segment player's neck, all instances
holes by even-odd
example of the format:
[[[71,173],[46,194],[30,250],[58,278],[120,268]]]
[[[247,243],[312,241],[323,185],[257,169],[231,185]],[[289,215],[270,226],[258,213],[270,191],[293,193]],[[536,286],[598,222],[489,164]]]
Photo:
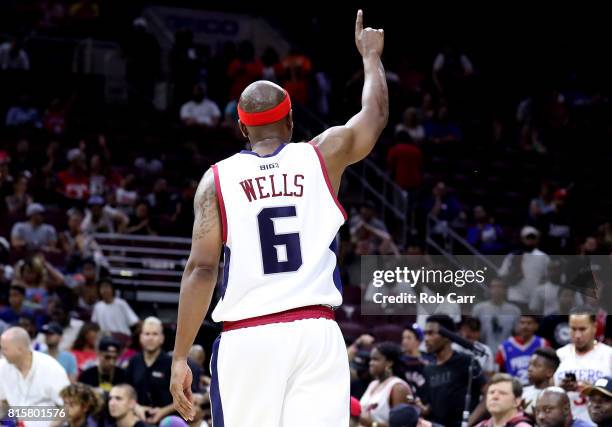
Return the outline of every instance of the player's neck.
[[[279,146],[288,142],[279,136],[272,136],[264,138],[260,138],[250,143],[251,147],[251,151],[256,153],[259,155],[266,155],[274,153]]]
[[[579,355],[583,355],[589,352],[594,349],[597,343],[598,342],[594,341],[585,347],[581,349],[576,348],[574,345],[575,353]]]
[[[446,346],[442,349],[436,355],[436,361],[438,365],[440,365],[444,363],[450,359],[452,357],[453,351],[450,345]]]

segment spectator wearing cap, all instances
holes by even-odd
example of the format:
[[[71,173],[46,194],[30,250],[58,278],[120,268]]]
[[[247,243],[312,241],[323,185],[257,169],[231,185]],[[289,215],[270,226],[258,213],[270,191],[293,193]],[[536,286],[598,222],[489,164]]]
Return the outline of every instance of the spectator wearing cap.
[[[463,404],[467,391],[469,368],[472,359],[464,354],[453,351],[450,340],[439,333],[442,327],[452,332],[456,329],[452,318],[446,315],[433,315],[428,317],[424,330],[426,350],[435,356],[435,361],[425,367],[424,374],[426,379],[427,391],[423,400],[417,398],[414,403],[420,408],[423,416],[430,421],[438,423],[448,427],[460,427],[462,420]],[[478,420],[484,413],[484,404],[478,402],[485,385],[485,377],[481,374],[475,377],[472,384],[471,407],[471,413],[470,420]]]
[[[554,374],[560,363],[560,361],[554,349],[549,348],[539,348],[531,357],[528,369],[528,377],[529,385],[523,388],[523,392],[522,396],[523,402],[524,412],[530,416],[535,416],[534,411],[537,400],[541,393],[547,388],[552,385],[552,381]]]
[[[206,85],[199,84],[194,86],[192,97],[192,99],[181,106],[180,113],[180,118],[185,126],[193,127],[214,128],[218,126],[221,116],[221,112],[217,104],[213,101],[206,97]]]
[[[114,385],[124,383],[128,381],[126,371],[116,365],[121,349],[121,345],[117,340],[110,336],[105,336],[100,341],[98,345],[97,356],[98,362],[96,366],[92,366],[82,371],[78,378],[80,383],[81,382],[95,388],[99,388],[108,394]]]
[[[521,229],[520,235],[522,246],[519,250],[506,256],[499,271],[499,275],[506,280],[509,286],[508,297],[509,301],[524,305],[528,305],[536,290],[545,280],[550,257],[539,249],[538,249],[540,233],[537,229],[531,226],[526,226]]]
[[[481,323],[478,318],[469,316],[463,316],[459,328],[458,334],[474,345],[474,347],[480,351],[480,353],[474,356],[478,362],[486,378],[490,378],[495,371],[493,355],[488,346],[480,342],[481,334]],[[470,351],[453,342],[452,346],[453,350],[462,353],[467,353]]]
[[[131,336],[131,329],[139,323],[139,319],[127,302],[121,298],[116,296],[114,286],[110,278],[102,278],[98,284],[99,292],[101,299],[94,306],[91,318],[92,321],[100,325],[100,329],[104,332],[119,333],[127,336]]]
[[[58,190],[64,197],[70,201],[83,201],[87,199],[89,191],[89,178],[86,171],[85,154],[78,148],[73,148],[67,152],[67,161],[70,163],[67,169],[58,173],[57,176],[60,186]]]
[[[537,400],[535,408],[535,417],[538,426],[543,427],[594,427],[594,424],[580,419],[575,419],[572,415],[570,401],[567,395],[563,389],[559,387],[547,387],[541,394]]]
[[[60,396],[63,400],[66,411],[67,420],[62,425],[62,427],[97,427],[99,423],[97,417],[98,414],[103,405],[102,399],[92,388],[85,384],[77,383],[63,388],[60,392]]]
[[[592,386],[584,388],[583,393],[588,399],[588,411],[593,422],[599,427],[612,427],[612,377],[608,376],[598,379]]]
[[[518,380],[508,374],[500,373],[494,375],[488,385],[486,395],[486,408],[492,417],[479,423],[476,427],[530,427],[533,425],[529,418],[524,415],[521,410],[521,406],[522,386]]]
[[[380,427],[385,427],[389,425],[389,415],[392,408],[402,403],[408,403],[408,399],[413,397],[412,391],[404,379],[405,375],[403,364],[401,360],[401,350],[399,346],[393,343],[388,342],[376,344],[370,354],[369,372],[373,379],[360,400],[362,409],[360,422],[365,426]]]
[[[0,319],[8,324],[14,324],[22,314],[34,315],[32,311],[24,305],[26,291],[25,287],[17,285],[11,285],[9,291],[9,299],[8,297],[9,306],[4,308],[0,309]]]
[[[42,331],[45,336],[46,351],[43,351],[58,361],[66,371],[66,372],[72,384],[76,381],[77,373],[77,362],[75,356],[68,351],[59,349],[59,346],[63,332],[62,326],[56,322],[50,322],[42,327]]]
[[[140,334],[140,343],[143,351],[137,354],[130,359],[127,369],[128,383],[132,385],[136,391],[139,405],[138,412],[142,415],[146,413],[146,423],[151,424],[157,424],[166,416],[174,413],[173,401],[169,390],[171,373],[172,357],[162,350],[164,340],[163,325],[157,317],[149,317],[144,320]],[[192,391],[197,392],[198,378],[192,378]]]
[[[129,218],[124,213],[105,204],[105,200],[100,196],[91,196],[88,200],[88,208],[81,224],[81,228],[83,232],[88,234],[99,233],[123,233],[129,222]]]
[[[0,401],[5,408],[7,403],[10,407],[21,406],[45,406],[49,408],[61,407],[63,403],[59,393],[66,386],[71,383],[63,367],[52,357],[46,354],[32,350],[29,334],[21,327],[12,327],[5,331],[0,338],[0,347],[3,358],[0,362]],[[41,426],[49,426],[51,422],[41,422],[34,425]],[[27,421],[26,427],[30,426]]]
[[[113,417],[116,425],[116,427],[146,427],[146,424],[138,418],[135,414],[137,406],[137,394],[134,387],[126,383],[114,385],[110,391],[108,401],[108,411],[111,417]]]
[[[424,391],[425,382],[425,378],[423,374],[424,370],[425,364],[420,351],[420,346],[424,338],[422,328],[415,322],[414,324],[406,325],[402,333],[401,348],[402,352],[401,359],[405,368],[405,374],[404,378],[412,388],[413,394],[417,395],[421,397]]]
[[[54,251],[57,244],[57,234],[55,229],[52,225],[44,223],[44,217],[45,209],[40,203],[32,203],[26,208],[26,213],[28,220],[24,222],[19,222],[14,225],[11,231],[11,244],[13,248],[18,250],[35,251],[43,250]]]

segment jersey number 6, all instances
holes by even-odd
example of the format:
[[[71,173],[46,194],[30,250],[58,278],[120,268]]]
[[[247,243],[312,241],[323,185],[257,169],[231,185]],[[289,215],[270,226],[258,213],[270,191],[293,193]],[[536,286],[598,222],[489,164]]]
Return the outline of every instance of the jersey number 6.
[[[302,264],[302,259],[299,233],[276,234],[274,227],[274,219],[279,218],[296,217],[296,210],[295,206],[278,207],[264,208],[257,216],[258,221],[260,241],[263,264],[264,274],[271,274],[289,272],[298,270]]]

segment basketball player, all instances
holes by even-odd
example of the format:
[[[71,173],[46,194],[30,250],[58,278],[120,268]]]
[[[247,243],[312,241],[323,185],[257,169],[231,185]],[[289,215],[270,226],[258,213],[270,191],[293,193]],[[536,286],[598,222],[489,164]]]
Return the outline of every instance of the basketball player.
[[[216,281],[220,254],[223,248],[224,268],[221,299],[212,314],[214,321],[223,322],[223,332],[213,345],[210,394],[214,427],[291,426],[339,427],[349,424],[349,367],[345,344],[331,309],[342,303],[341,287],[334,249],[334,238],[347,217],[336,196],[343,172],[347,166],[363,159],[370,153],[387,122],[388,114],[388,93],[381,58],[384,41],[384,31],[363,27],[363,13],[358,11],[355,26],[355,41],[364,63],[364,84],[361,110],[343,126],[331,128],[308,143],[291,143],[293,124],[289,94],[271,82],[259,81],[248,86],[241,95],[238,107],[240,128],[252,147],[214,165],[204,175],[195,196],[195,217],[191,253],[182,279],[171,385],[176,410],[186,419],[193,419],[194,411],[190,390],[191,374],[185,360],[209,305]]]

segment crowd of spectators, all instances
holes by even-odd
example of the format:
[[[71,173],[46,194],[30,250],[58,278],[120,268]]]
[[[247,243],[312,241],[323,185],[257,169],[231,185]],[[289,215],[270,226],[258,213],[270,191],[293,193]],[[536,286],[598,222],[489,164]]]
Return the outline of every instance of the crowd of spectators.
[[[482,73],[478,61],[455,45],[428,52],[429,62],[412,62],[408,57],[390,61],[386,74],[392,91],[392,120],[371,157],[410,198],[411,235],[404,240],[376,203],[356,197],[350,186],[341,197],[352,214],[342,236],[341,260],[347,310],[338,310],[351,362],[352,426],[460,426],[472,353],[440,334],[440,327],[456,332],[479,350],[471,394],[470,422],[484,426],[574,426],[612,424],[612,352],[609,347],[612,326],[605,308],[594,309],[607,294],[567,283],[573,258],[612,253],[612,227],[605,210],[583,209],[593,197],[578,168],[564,169],[572,157],[571,142],[585,134],[609,137],[609,127],[600,128],[598,120],[607,107],[605,96],[595,91],[556,88],[507,100],[506,114],[483,107]],[[0,401],[16,402],[23,390],[36,390],[25,404],[65,405],[71,427],[109,422],[124,427],[177,423],[168,390],[170,360],[165,339],[173,325],[142,315],[110,277],[109,264],[94,234],[104,233],[146,236],[191,236],[193,196],[202,173],[212,162],[244,145],[236,125],[236,98],[250,82],[263,78],[277,82],[289,91],[296,108],[306,107],[330,124],[346,118],[337,109],[354,110],[359,98],[352,95],[361,82],[359,73],[352,79],[339,81],[327,63],[294,46],[285,56],[268,46],[260,56],[248,40],[215,47],[197,44],[189,31],[179,31],[165,59],[146,19],[133,14],[120,44],[126,60],[130,107],[149,112],[157,80],[166,78],[172,88],[170,107],[163,114],[147,113],[139,127],[131,113],[108,120],[102,115],[88,118],[95,126],[82,125],[76,109],[92,101],[77,89],[37,92],[25,85],[1,101],[3,126],[0,130],[0,328],[3,359],[0,363]],[[354,334],[370,323],[356,312],[349,295],[359,283],[359,255],[428,255],[423,242],[426,218],[433,218],[432,238],[443,243],[452,228],[483,255],[504,255],[497,276],[488,280],[486,300],[472,307],[471,315],[423,315],[391,334]],[[96,0],[34,2],[21,11],[44,34],[76,37],[104,35],[105,6]],[[0,43],[0,80],[29,77],[40,63],[40,50],[29,50],[28,37],[17,33]],[[207,353],[197,344],[190,355],[198,414],[192,426],[209,423]],[[143,134],[131,145],[132,126]],[[164,58],[168,64],[168,76],[161,74]],[[523,162],[533,169],[515,172]],[[169,137],[154,134],[161,126]]]

